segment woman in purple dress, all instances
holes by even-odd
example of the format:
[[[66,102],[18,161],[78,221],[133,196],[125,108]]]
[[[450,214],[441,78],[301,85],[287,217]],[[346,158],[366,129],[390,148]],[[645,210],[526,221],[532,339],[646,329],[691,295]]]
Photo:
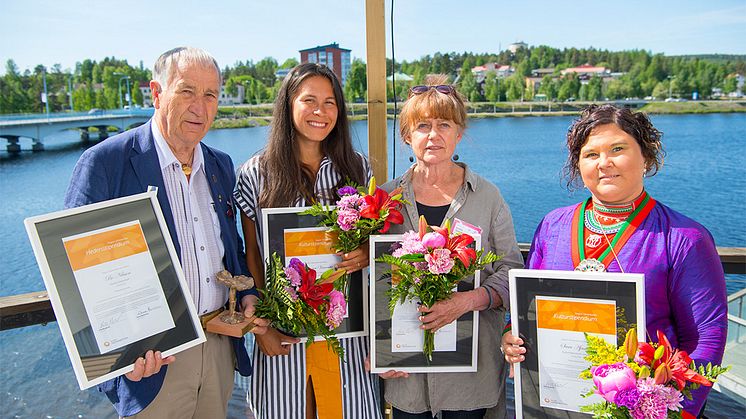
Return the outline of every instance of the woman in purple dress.
[[[644,189],[644,178],[654,175],[662,164],[663,152],[659,133],[645,114],[607,105],[591,105],[574,123],[567,134],[568,158],[565,169],[569,187],[581,181],[592,195],[579,204],[555,210],[546,215],[536,230],[526,263],[528,269],[577,270],[603,270],[611,272],[644,273],[647,335],[654,339],[658,330],[664,333],[674,347],[686,351],[697,364],[721,363],[727,332],[727,301],[723,269],[711,234],[700,224],[656,201]],[[502,349],[508,362],[523,362],[526,350],[521,339],[505,332],[502,341]],[[693,415],[701,413],[710,387],[703,386],[693,392],[693,400],[683,400],[684,410]]]

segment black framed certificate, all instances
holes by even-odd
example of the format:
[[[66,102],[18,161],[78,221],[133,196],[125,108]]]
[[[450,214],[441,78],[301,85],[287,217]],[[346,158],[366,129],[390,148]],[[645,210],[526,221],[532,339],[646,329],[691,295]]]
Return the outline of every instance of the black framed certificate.
[[[264,257],[269,258],[275,252],[286,267],[292,258],[297,258],[316,271],[319,276],[327,270],[332,268],[342,260],[333,248],[333,236],[328,233],[328,228],[319,226],[321,217],[299,214],[309,207],[288,207],[262,209],[263,244]],[[346,316],[335,331],[335,336],[339,338],[368,335],[368,268],[350,274],[346,294],[348,303]],[[315,340],[324,340],[321,336]],[[306,341],[302,334],[301,339]]]
[[[371,314],[370,319],[371,341],[370,363],[372,373],[381,373],[392,370],[414,373],[457,372],[474,372],[477,368],[477,354],[479,311],[469,311],[450,324],[439,329],[435,334],[435,346],[431,361],[428,361],[423,352],[424,335],[420,325],[417,301],[408,301],[403,304],[397,304],[392,315],[389,309],[388,291],[392,286],[392,266],[376,260],[383,255],[392,253],[392,246],[401,241],[403,235],[375,235],[370,237],[370,300]],[[479,270],[473,275],[458,282],[457,291],[469,291],[479,286]],[[481,248],[481,236],[476,233],[474,244],[477,249]]]
[[[25,219],[25,225],[79,385],[84,389],[131,371],[135,360],[150,349],[160,351],[166,357],[204,342],[205,338],[174,247],[156,196],[156,190],[144,193]]]
[[[587,347],[585,333],[604,338],[607,342],[617,346],[623,344],[627,332],[632,328],[645,335],[644,274],[513,269],[509,271],[512,333],[522,338],[526,349],[525,360],[515,366],[515,398],[517,418],[586,418],[588,414],[580,412],[580,407],[602,401],[600,396],[581,397],[592,389],[594,381],[579,379],[579,374],[591,365],[584,359]]]

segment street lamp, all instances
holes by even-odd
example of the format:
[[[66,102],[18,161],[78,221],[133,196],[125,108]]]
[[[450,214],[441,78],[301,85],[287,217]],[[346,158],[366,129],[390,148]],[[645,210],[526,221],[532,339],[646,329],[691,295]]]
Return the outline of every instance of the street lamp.
[[[43,68],[42,74],[43,78],[43,89],[42,100],[45,105],[46,113],[48,119],[49,117],[49,99],[47,90],[46,73],[46,68]]]
[[[122,80],[126,80],[126,90],[127,88],[126,98],[128,102],[129,107],[131,110],[131,104],[130,83],[129,85],[130,76],[123,74],[125,73],[114,72],[113,75],[121,75],[118,85],[120,108],[123,108],[122,96],[121,91],[121,84]]]
[[[68,88],[70,112],[73,112],[73,98],[72,81],[73,77],[71,74],[68,79]]]

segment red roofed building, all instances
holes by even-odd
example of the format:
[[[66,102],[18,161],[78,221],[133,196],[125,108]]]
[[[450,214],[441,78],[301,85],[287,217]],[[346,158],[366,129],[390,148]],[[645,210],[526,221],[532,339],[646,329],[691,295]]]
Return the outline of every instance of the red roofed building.
[[[611,71],[605,67],[596,67],[589,64],[585,64],[577,67],[569,68],[560,71],[562,76],[572,73],[576,73],[581,80],[588,79],[594,75],[601,77],[607,77],[611,75]]]
[[[325,65],[331,69],[337,76],[344,86],[351,66],[351,61],[350,54],[351,50],[340,48],[337,43],[332,43],[327,45],[301,50],[299,51],[301,63],[311,62]]]

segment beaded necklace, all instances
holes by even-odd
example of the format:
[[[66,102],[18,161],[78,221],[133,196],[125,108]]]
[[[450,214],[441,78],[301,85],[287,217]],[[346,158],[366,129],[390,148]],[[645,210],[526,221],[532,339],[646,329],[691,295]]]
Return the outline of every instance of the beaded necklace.
[[[635,208],[635,202],[620,206],[606,206],[599,203],[593,202],[591,208],[585,210],[584,224],[587,229],[596,234],[615,234],[623,225],[626,220]]]
[[[576,270],[589,271],[601,271],[606,270],[613,259],[619,264],[617,255],[627,241],[645,219],[655,205],[655,201],[644,191],[633,203],[634,210],[623,221],[619,229],[613,235],[613,239],[608,236],[613,234],[607,228],[603,222],[596,220],[601,234],[591,233],[589,235],[590,230],[586,230],[585,222],[586,218],[586,211],[593,209],[590,197],[575,208],[571,230],[571,255]],[[588,255],[587,250],[594,255]],[[592,239],[592,243],[588,243]]]

